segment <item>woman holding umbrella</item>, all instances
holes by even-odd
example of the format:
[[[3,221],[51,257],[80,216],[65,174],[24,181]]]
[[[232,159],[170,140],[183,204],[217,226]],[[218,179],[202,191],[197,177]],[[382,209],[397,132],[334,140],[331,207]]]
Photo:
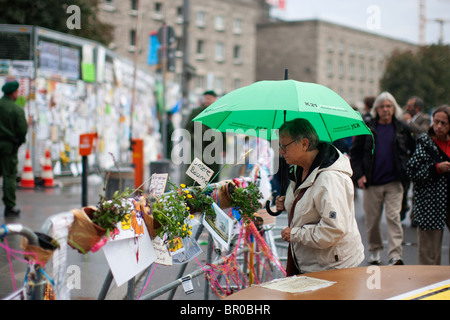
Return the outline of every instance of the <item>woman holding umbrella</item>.
[[[293,165],[290,170],[290,183],[287,189],[286,196],[277,197],[276,204],[277,210],[286,210],[288,214],[288,227],[282,230],[281,234],[283,239],[289,242],[287,272],[288,277],[295,274],[334,269],[356,267],[364,260],[364,249],[355,217],[354,202],[354,187],[351,179],[352,171],[348,158],[329,143],[320,142],[317,133],[308,120],[302,119],[296,119],[284,123],[279,130],[280,153],[285,159],[287,164]]]

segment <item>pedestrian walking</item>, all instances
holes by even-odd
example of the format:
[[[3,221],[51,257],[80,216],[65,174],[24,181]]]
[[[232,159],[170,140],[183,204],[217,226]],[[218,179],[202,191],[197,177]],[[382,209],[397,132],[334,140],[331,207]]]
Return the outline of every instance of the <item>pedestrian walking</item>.
[[[408,180],[405,166],[415,147],[415,138],[405,123],[399,120],[402,112],[395,99],[389,92],[383,92],[375,99],[372,111],[373,119],[369,121],[368,125],[373,134],[374,142],[371,136],[356,136],[350,151],[351,162],[354,173],[353,178],[359,188],[363,189],[363,208],[365,212],[365,222],[370,252],[369,263],[374,264],[381,264],[381,253],[383,248],[381,228],[381,218],[384,207],[388,229],[388,258],[390,264],[403,264],[402,257],[402,249],[403,231],[400,218],[404,188],[403,184]]]
[[[404,120],[408,125],[410,129],[415,135],[416,137],[421,134],[427,132],[430,127],[431,122],[430,117],[428,114],[422,112],[424,105],[423,100],[416,96],[412,96],[414,97],[409,98],[407,104],[405,108],[406,112],[404,114]],[[403,221],[406,216],[406,214],[410,209],[408,202],[408,195],[410,187],[410,183],[405,184],[401,214],[401,220]],[[416,228],[416,226],[412,217],[412,210],[410,214],[411,220],[411,226]]]
[[[222,133],[222,140],[213,138],[210,147],[204,140],[206,130],[213,130],[201,123],[201,137],[196,135],[194,129],[196,125],[200,125],[192,121],[193,119],[209,106],[216,101],[217,97],[216,92],[210,90],[203,93],[203,103],[197,108],[193,109],[186,123],[185,129],[190,133],[190,138],[191,162],[193,161],[196,155],[200,156],[199,160],[203,161],[214,173],[214,177],[210,182],[219,182],[219,175],[216,175],[219,171],[221,167],[221,161],[216,161],[219,159],[223,160],[223,152],[225,151],[226,141],[226,135]],[[194,180],[189,176],[185,174],[184,183],[189,186],[194,185]],[[214,150],[215,154],[210,157],[204,155],[203,152],[208,145],[210,151]],[[221,152],[220,154],[216,154],[217,152]],[[197,138],[200,141],[196,141]]]
[[[371,112],[375,98],[374,96],[366,96],[363,101],[364,106],[362,117],[365,122],[369,122],[372,118],[372,116]]]
[[[5,206],[4,213],[5,216],[18,216],[21,210],[16,207],[16,194],[18,166],[18,149],[25,141],[28,126],[23,108],[19,106],[15,103],[18,97],[19,82],[15,81],[11,81],[6,83],[2,86],[3,96],[0,100],[0,174],[3,178],[3,195],[2,199]]]
[[[443,235],[445,225],[450,229],[450,196],[449,198],[450,186],[449,182],[450,176],[450,107],[445,105],[437,108],[433,113],[432,120],[432,125],[427,133],[420,135],[417,140],[417,148],[407,164],[407,173],[414,184],[414,197],[413,218],[418,227],[417,229],[418,243],[418,263],[426,265],[440,265],[441,259],[441,251]]]
[[[287,276],[303,273],[332,269],[356,267],[364,260],[364,248],[355,217],[354,200],[354,187],[351,178],[352,172],[349,159],[330,143],[320,142],[316,132],[308,120],[304,119],[297,119],[286,122],[282,125],[279,132],[280,138],[280,153],[285,159],[287,164],[293,165],[289,173],[291,180],[287,189],[286,196],[278,196],[276,200],[276,210],[288,210],[288,227],[282,230],[281,235],[284,241],[289,243],[288,251]]]
[[[408,125],[411,130],[416,136],[422,133],[426,133],[430,127],[431,123],[430,115],[422,112],[424,105],[423,100],[418,97],[414,96],[409,98],[407,104],[405,108],[406,112],[404,115],[404,120]]]

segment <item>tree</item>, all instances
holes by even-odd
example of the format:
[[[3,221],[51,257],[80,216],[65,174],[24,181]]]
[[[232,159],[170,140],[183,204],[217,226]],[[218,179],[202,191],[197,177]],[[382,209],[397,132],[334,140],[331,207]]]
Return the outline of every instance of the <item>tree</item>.
[[[396,99],[401,106],[405,105],[410,96],[420,96],[424,101],[425,107],[425,111],[430,111],[431,109],[443,104],[450,104],[450,90],[448,90],[450,83],[450,46],[446,45],[432,45],[421,47],[416,51],[394,52],[388,62],[384,76],[380,81],[380,86],[383,91],[388,91],[393,94]]]
[[[113,26],[99,21],[97,17],[98,7],[99,0],[73,0],[69,3],[58,0],[0,0],[0,6],[2,9],[0,12],[0,23],[9,24],[18,24],[39,26],[57,31],[71,34],[97,41],[107,46],[113,39]],[[71,11],[67,12],[67,8],[73,4],[79,8],[80,28],[69,29],[67,22],[71,15]]]

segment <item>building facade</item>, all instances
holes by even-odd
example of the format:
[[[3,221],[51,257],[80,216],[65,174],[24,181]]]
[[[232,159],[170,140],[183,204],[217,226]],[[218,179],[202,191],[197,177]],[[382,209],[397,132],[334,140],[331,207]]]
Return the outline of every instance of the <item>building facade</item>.
[[[188,62],[195,72],[189,82],[189,91],[191,95],[200,95],[206,90],[214,90],[220,95],[255,81],[256,69],[256,27],[263,17],[268,17],[268,6],[264,0],[189,0],[188,46]],[[173,28],[176,40],[172,46],[175,50],[175,72],[167,72],[167,80],[181,83],[183,50],[182,46],[183,28],[183,0],[103,0],[100,6],[99,15],[101,20],[115,24],[114,43],[110,43],[110,48],[123,55],[133,60],[137,49],[139,64],[146,66],[149,47],[149,34],[157,31],[164,23]],[[138,11],[141,15],[141,23],[138,27]],[[148,67],[154,71],[156,67]]]
[[[336,24],[319,20],[303,20],[305,21],[281,22],[275,22],[259,24],[257,31],[257,80],[278,79],[283,79],[285,69],[289,70],[289,78],[300,81],[319,83],[328,87],[338,93],[351,104],[361,106],[364,97],[378,94],[380,90],[379,81],[382,77],[388,60],[394,50],[415,50],[417,46],[407,42]]]

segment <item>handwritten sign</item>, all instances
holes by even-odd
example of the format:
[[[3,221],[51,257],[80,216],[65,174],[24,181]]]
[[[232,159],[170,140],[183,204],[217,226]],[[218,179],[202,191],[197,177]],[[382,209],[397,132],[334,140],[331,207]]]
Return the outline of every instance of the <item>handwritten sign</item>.
[[[186,172],[186,174],[197,182],[202,187],[206,187],[207,184],[215,172],[212,170],[204,164],[197,158],[195,158],[193,162],[191,164]]]
[[[167,173],[163,174],[152,174],[151,180],[149,188],[149,194],[160,196],[164,193],[166,186],[168,175]]]

